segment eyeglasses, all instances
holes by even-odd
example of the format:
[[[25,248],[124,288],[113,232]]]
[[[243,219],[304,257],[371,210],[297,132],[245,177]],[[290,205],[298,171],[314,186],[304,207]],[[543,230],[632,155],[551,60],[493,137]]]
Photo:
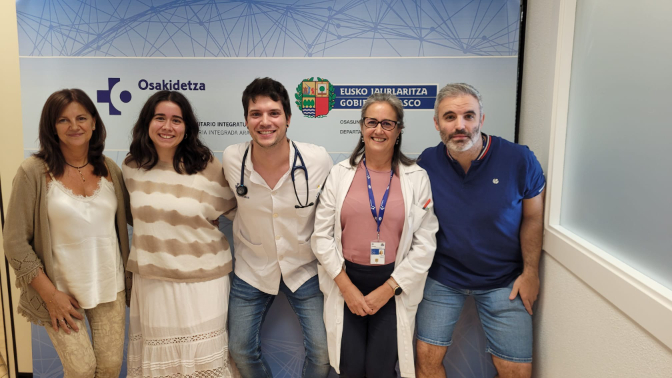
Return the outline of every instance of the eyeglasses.
[[[380,124],[384,130],[389,131],[393,130],[397,125],[398,121],[387,120],[387,119],[380,121],[374,118],[368,118],[368,117],[363,119],[364,126],[368,128],[375,128]]]

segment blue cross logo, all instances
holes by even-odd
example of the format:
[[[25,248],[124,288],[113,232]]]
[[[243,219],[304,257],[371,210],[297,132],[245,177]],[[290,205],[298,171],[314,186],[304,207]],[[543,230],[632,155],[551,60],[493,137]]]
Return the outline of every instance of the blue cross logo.
[[[115,108],[112,102],[111,95],[112,88],[119,82],[120,82],[120,78],[108,78],[108,90],[97,90],[97,103],[109,103],[109,115],[121,115],[121,111]],[[125,103],[128,103],[131,99],[131,92],[125,90],[120,93],[120,100]]]

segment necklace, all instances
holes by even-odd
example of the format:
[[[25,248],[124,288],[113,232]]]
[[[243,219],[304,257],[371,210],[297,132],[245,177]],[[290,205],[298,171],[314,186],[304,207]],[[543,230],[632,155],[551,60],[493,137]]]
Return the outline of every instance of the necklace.
[[[75,166],[71,164],[69,164],[66,160],[66,164],[71,167],[77,169],[83,182],[85,182],[86,181],[81,171],[81,167],[82,168],[86,167],[89,163],[88,161],[83,165],[79,167]]]

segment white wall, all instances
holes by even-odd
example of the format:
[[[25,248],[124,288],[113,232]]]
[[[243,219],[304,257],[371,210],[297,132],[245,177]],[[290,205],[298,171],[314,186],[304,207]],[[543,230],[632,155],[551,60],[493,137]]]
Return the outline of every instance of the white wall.
[[[19,58],[16,10],[14,1],[0,1],[0,53],[0,98],[0,113],[2,117],[0,144],[0,179],[2,183],[2,190],[5,209],[10,195],[12,180],[23,158],[23,144],[19,66]],[[4,317],[7,333],[11,331],[7,290],[12,290],[14,312],[18,366],[19,372],[32,372],[32,359],[30,325],[25,319],[16,312],[19,299],[19,292],[14,283],[15,279],[14,272],[10,268],[10,278],[11,286],[6,285],[4,258],[0,264],[5,313]],[[8,363],[12,376],[15,376],[14,365],[14,352],[11,347],[13,335],[9,334],[7,339],[10,346],[8,353]],[[0,256],[4,257],[4,253],[0,244]]]
[[[542,284],[535,320],[535,378],[558,377],[607,377],[611,378],[626,377],[672,378],[672,351],[573,274],[549,255],[543,254],[540,269]],[[548,165],[548,159],[559,9],[560,0],[529,0],[528,6],[520,133],[520,143],[528,145],[535,153],[545,170]]]

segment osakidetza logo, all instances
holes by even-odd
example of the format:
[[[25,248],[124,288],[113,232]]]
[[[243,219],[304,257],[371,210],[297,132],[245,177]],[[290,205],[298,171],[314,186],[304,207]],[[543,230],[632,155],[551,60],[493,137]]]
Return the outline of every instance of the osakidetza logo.
[[[160,80],[143,78],[138,81],[138,89],[142,91],[148,90],[153,91],[167,90],[174,91],[205,91],[206,87],[205,83],[188,80],[172,79],[162,79]],[[112,90],[114,86],[121,82],[121,78],[108,78],[108,85],[106,90],[97,90],[97,103],[107,103],[109,107],[109,115],[122,115],[121,111],[113,104],[112,94]],[[130,102],[132,98],[131,92],[127,90],[122,90],[119,95],[119,100],[124,103]]]
[[[108,86],[107,90],[97,90],[97,103],[109,103],[109,115],[121,115],[121,111],[116,108],[113,103],[111,96],[112,90],[115,85],[122,80],[119,78],[108,78]],[[131,93],[127,90],[123,90],[120,94],[120,100],[124,103],[129,103],[132,97]]]

